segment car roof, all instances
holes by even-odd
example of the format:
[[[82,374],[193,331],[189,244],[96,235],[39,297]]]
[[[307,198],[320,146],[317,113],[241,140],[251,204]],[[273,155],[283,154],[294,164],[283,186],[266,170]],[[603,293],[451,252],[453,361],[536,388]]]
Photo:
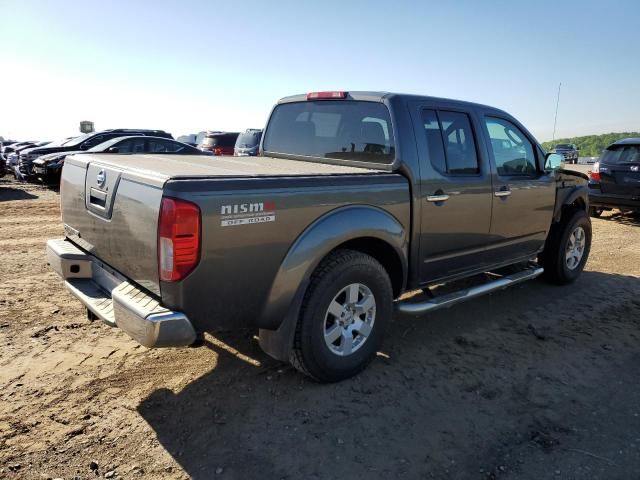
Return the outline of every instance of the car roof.
[[[462,107],[471,108],[481,108],[487,110],[491,110],[506,113],[498,108],[482,104],[462,100],[447,98],[421,95],[398,93],[383,91],[348,91],[346,100],[352,100],[376,102],[382,102],[386,99],[390,99],[396,97],[401,97],[408,101],[418,101],[422,100],[439,101],[444,101],[456,104]],[[280,104],[284,103],[301,102],[307,101],[307,94],[298,94],[281,98],[277,103]]]
[[[616,145],[640,145],[640,137],[631,137],[627,138],[621,139],[611,144],[611,146]]]

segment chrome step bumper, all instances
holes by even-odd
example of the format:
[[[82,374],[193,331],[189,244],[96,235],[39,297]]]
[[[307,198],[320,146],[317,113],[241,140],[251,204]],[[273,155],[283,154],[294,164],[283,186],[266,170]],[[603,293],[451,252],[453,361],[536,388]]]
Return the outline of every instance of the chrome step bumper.
[[[158,301],[127,281],[123,276],[102,263],[96,258],[84,252],[66,239],[55,239],[47,241],[47,253],[48,261],[53,270],[64,279],[67,287],[88,309],[107,324],[118,327],[139,343],[147,347],[173,347],[190,345],[196,340],[196,334],[193,326],[185,314],[173,311],[161,305]]]
[[[510,275],[501,277],[481,285],[454,292],[422,302],[399,302],[396,307],[399,312],[417,315],[443,308],[449,307],[461,302],[469,300],[494,291],[500,290],[524,281],[535,278],[542,274],[544,269],[536,265],[524,270]]]

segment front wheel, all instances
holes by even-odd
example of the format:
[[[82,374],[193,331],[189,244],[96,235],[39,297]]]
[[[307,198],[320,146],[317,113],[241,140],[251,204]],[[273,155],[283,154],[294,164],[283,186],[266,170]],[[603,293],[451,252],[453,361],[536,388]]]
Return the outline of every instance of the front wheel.
[[[591,224],[588,214],[583,210],[579,210],[552,227],[544,250],[540,256],[540,262],[544,268],[544,278],[553,283],[563,285],[575,281],[583,270],[589,256],[592,234]]]
[[[301,372],[320,382],[335,382],[352,376],[364,369],[373,358],[381,345],[385,330],[391,318],[393,309],[393,293],[390,278],[383,266],[374,258],[361,252],[344,249],[330,254],[318,267],[314,273],[304,299],[297,325],[291,359],[291,363]]]

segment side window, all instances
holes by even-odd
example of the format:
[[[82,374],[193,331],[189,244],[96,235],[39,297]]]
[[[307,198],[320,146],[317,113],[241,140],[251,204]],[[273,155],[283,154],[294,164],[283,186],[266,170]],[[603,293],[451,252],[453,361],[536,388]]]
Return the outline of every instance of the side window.
[[[89,149],[94,147],[102,143],[108,139],[101,135],[97,135],[88,139],[82,144],[81,148],[84,149]]]
[[[450,175],[474,175],[480,172],[473,132],[468,115],[464,113],[447,111],[423,110],[423,120],[431,162],[434,168],[443,173]]]
[[[438,118],[434,110],[423,110],[422,116],[425,130],[429,155],[430,161],[433,167],[441,173],[447,173],[447,167],[445,157],[444,147]]]
[[[144,153],[144,139],[129,139],[117,143],[112,146],[119,148],[118,149],[118,153]]]
[[[181,145],[171,142],[163,140],[149,140],[149,153],[174,153],[180,150],[182,147]]]
[[[498,174],[504,176],[523,175],[530,176],[536,174],[537,170],[533,145],[526,137],[519,128],[509,121],[494,117],[485,117],[485,122],[491,142],[491,146]]]

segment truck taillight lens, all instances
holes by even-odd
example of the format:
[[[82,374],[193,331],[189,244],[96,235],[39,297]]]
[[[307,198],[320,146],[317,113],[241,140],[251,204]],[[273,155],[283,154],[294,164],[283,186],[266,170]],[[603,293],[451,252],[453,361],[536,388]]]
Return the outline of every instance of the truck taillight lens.
[[[594,163],[593,168],[589,173],[589,177],[591,181],[598,182],[601,180],[599,166],[599,162],[595,162],[597,163]]]
[[[201,214],[198,206],[190,202],[173,198],[163,197],[161,204],[158,231],[158,261],[160,280],[171,282],[182,280],[193,270],[199,261],[200,249]]]
[[[224,152],[222,147],[214,147],[213,151],[214,155],[219,156],[224,155]]]

